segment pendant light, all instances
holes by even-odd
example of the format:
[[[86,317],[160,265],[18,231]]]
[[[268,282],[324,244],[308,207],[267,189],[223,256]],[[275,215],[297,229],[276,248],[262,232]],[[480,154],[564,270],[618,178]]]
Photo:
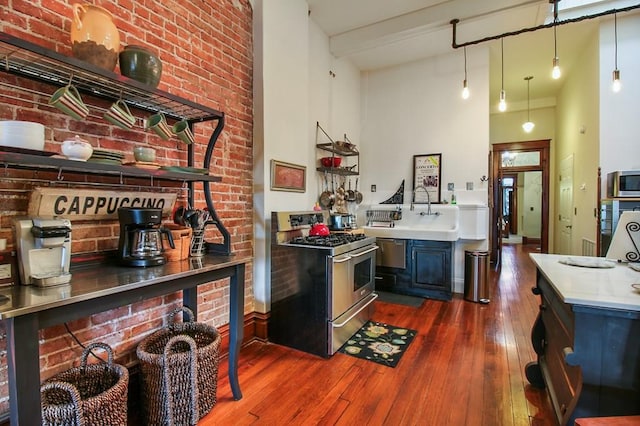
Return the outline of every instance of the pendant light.
[[[468,87],[467,80],[467,64],[466,45],[464,48],[464,77],[462,93],[462,98],[466,100],[467,99],[469,98],[470,94]]]
[[[554,0],[554,23],[553,27],[554,35],[554,53],[552,73],[552,79],[559,79],[561,76],[561,72],[559,64],[559,59],[557,51],[557,33],[558,11],[558,0]]]
[[[522,125],[523,129],[526,133],[530,133],[536,125],[530,120],[530,80],[533,79],[533,76],[528,76],[523,79],[527,81],[527,121]]]
[[[506,100],[506,96],[504,88],[504,53],[503,38],[501,38],[501,88],[499,101],[498,108],[500,112],[506,111],[507,107]]]
[[[617,51],[617,14],[614,14],[614,41],[615,63],[615,68],[613,72],[613,77],[612,90],[617,93],[621,90],[620,73],[617,62],[617,56],[618,58]]]

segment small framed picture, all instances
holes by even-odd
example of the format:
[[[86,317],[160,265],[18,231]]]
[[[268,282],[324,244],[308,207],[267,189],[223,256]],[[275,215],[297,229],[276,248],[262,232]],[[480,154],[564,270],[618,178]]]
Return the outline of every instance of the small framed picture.
[[[271,160],[271,190],[295,192],[306,192],[306,166],[298,165],[275,160]]]
[[[441,203],[441,154],[427,154],[425,155],[414,155],[413,159],[414,173],[413,179],[414,203],[426,203],[429,201],[432,203]],[[423,189],[417,189],[421,187]]]

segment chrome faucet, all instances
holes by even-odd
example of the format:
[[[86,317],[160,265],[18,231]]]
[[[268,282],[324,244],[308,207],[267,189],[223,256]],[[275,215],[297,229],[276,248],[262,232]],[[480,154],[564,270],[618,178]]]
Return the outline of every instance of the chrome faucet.
[[[426,187],[421,185],[421,186],[416,187],[413,191],[413,195],[410,207],[410,211],[414,211],[415,207],[414,206],[415,199],[415,195],[418,189],[423,189],[427,196],[427,203],[428,205],[427,212],[420,212],[421,217],[422,216],[427,215],[439,215],[439,212],[433,213],[432,212],[431,207],[430,194]]]

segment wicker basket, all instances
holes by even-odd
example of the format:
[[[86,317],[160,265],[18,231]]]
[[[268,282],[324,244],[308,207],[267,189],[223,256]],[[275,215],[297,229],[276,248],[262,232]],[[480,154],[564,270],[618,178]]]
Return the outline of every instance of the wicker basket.
[[[174,323],[165,328],[155,332],[143,340],[137,347],[137,355],[141,362],[142,382],[141,386],[143,406],[147,425],[196,425],[198,421],[212,409],[216,402],[217,381],[221,338],[219,333],[214,327],[195,322],[193,313],[187,306],[172,311],[171,316],[183,311],[187,314],[188,322]]]
[[[54,376],[43,383],[41,387],[42,415],[43,425],[96,426],[108,426],[127,425],[128,370],[123,366],[113,363],[113,353],[111,347],[104,343],[94,343],[87,346],[82,355],[80,367],[75,367]],[[108,363],[87,365],[87,356],[95,348],[102,348],[108,353]]]

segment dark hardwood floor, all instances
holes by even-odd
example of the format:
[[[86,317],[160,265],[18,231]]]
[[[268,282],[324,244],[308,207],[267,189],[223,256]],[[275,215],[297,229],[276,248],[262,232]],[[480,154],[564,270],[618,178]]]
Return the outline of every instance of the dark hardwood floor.
[[[523,367],[535,357],[529,339],[531,326],[538,312],[539,299],[530,292],[535,283],[535,269],[528,255],[527,245],[504,245],[501,274],[491,271],[491,302],[485,305],[468,302],[457,296],[451,303],[426,299],[420,308],[377,302],[374,320],[418,330],[417,336],[396,368],[387,367],[339,353],[328,360],[277,345],[254,342],[243,348],[240,358],[240,382],[244,399],[233,401],[227,378],[226,362],[221,363],[217,406],[198,424],[202,426],[219,425],[481,425],[491,426],[514,425],[556,425],[555,418],[545,391],[531,387],[524,376]]]

